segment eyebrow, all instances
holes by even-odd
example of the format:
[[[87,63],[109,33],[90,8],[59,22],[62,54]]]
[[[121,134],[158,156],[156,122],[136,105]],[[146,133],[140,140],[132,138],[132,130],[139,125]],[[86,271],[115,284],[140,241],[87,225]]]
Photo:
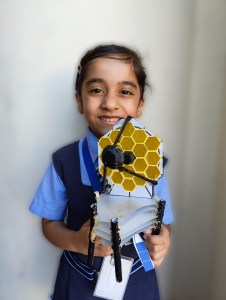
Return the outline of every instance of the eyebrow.
[[[133,81],[122,81],[120,82],[119,83],[119,84],[132,86],[133,87],[137,89],[137,86],[135,82]]]
[[[92,78],[86,82],[86,86],[87,86],[93,83],[103,83],[106,81],[101,78]]]
[[[92,78],[86,82],[86,86],[87,86],[93,83],[105,83],[106,81],[104,79],[100,78]],[[128,85],[133,87],[137,89],[138,88],[137,84],[133,81],[125,81],[127,80],[118,82],[119,85]]]

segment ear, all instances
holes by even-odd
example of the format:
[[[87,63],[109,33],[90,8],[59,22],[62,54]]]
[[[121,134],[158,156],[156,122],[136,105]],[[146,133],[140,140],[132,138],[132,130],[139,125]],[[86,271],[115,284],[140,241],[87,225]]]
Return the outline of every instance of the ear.
[[[140,99],[139,102],[137,109],[136,116],[138,119],[142,114],[144,103],[144,99]]]
[[[77,104],[78,111],[82,114],[84,113],[83,106],[82,98],[80,94],[77,94],[75,95]]]

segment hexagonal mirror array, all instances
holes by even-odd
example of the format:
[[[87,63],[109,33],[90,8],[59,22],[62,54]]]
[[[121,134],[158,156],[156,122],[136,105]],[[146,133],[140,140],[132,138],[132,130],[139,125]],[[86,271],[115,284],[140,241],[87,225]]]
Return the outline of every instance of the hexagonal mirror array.
[[[163,173],[162,164],[162,144],[160,139],[156,136],[151,135],[150,132],[141,126],[141,128],[137,127],[138,122],[136,122],[136,126],[133,125],[132,119],[126,126],[120,139],[117,145],[117,147],[123,151],[131,151],[135,155],[135,159],[132,164],[126,165],[122,165],[126,168],[136,173],[152,180],[157,181],[161,177]],[[144,180],[126,172],[115,169],[111,169],[107,168],[107,178],[115,184],[119,184],[123,187],[126,192],[131,192],[138,186],[145,186],[147,182]],[[106,146],[113,144],[119,132],[120,127],[115,129],[115,127],[99,140],[98,152],[99,154],[99,170],[102,176],[104,167],[101,157],[102,152]]]

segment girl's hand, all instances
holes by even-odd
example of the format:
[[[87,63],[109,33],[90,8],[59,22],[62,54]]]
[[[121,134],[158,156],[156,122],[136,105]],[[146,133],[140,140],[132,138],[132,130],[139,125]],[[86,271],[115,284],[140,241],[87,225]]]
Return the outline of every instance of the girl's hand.
[[[77,246],[77,252],[87,255],[88,251],[89,238],[90,226],[90,220],[89,220],[85,223],[84,223],[80,230],[77,232],[75,233],[79,235],[79,242]],[[113,253],[113,251],[111,247],[102,245],[102,240],[100,237],[96,236],[95,243],[94,256],[103,256],[101,257],[107,256]]]
[[[161,225],[161,230],[159,235],[152,235],[152,229],[144,231],[144,233],[143,237],[148,250],[155,267],[156,267],[160,266],[164,259],[168,251],[170,244],[170,225]]]

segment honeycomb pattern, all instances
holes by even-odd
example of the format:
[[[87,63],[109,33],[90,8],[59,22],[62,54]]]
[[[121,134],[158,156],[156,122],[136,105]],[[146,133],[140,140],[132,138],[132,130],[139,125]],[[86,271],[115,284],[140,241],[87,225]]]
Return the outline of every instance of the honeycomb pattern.
[[[138,128],[130,121],[126,126],[120,139],[117,145],[117,147],[124,151],[132,151],[136,158],[132,164],[128,165],[124,165],[124,167],[136,173],[153,180],[157,181],[161,177],[163,172],[162,168],[162,164],[161,141],[157,136],[152,136],[148,131],[143,128]],[[107,177],[110,183],[111,181],[115,184],[119,184],[123,187],[125,191],[130,192],[134,191],[137,186],[144,186],[148,183],[144,180],[126,172],[121,172],[116,169],[111,169],[107,168]],[[119,132],[120,128],[114,128],[99,140],[99,170],[102,176],[104,167],[101,159],[101,155],[104,148],[108,145],[112,145],[114,142]]]

